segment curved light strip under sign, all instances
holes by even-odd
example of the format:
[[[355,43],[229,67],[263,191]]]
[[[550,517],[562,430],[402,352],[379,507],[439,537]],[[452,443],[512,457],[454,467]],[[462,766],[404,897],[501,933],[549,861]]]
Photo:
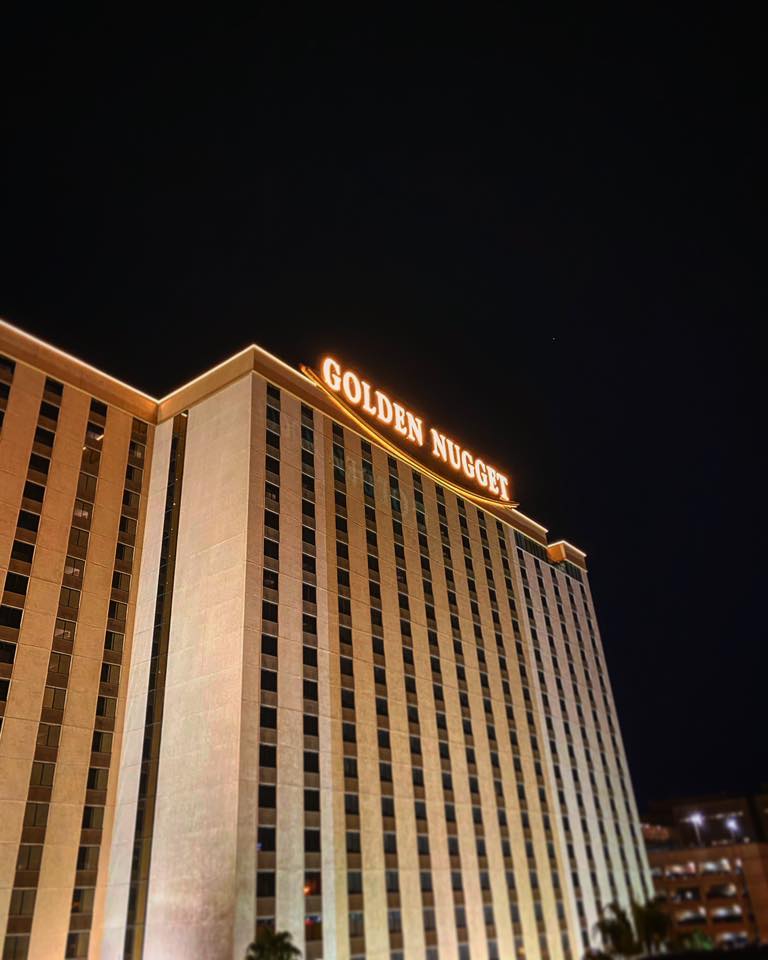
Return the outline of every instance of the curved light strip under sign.
[[[389,453],[396,456],[407,463],[411,468],[430,477],[433,481],[458,495],[472,500],[484,506],[491,506],[504,509],[515,509],[520,504],[512,501],[503,501],[481,495],[446,478],[410,455],[383,435],[350,409],[325,383],[312,369],[302,364],[299,369],[310,381],[320,388],[333,404],[355,423],[366,435]]]

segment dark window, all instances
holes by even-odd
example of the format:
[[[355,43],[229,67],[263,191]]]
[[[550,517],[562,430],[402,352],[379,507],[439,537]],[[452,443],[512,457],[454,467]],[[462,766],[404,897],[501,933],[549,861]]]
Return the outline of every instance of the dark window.
[[[261,643],[262,654],[277,657],[277,637],[267,634],[262,634]]]
[[[276,729],[277,725],[277,713],[276,708],[267,706],[261,706],[260,711],[260,722],[262,727]]]
[[[15,559],[25,563],[31,563],[33,558],[34,550],[33,545],[20,541],[14,541],[11,555],[11,559]]]
[[[257,843],[257,849],[264,852],[274,852],[276,848],[275,845],[275,827],[265,827],[261,826],[258,828]]]
[[[265,538],[264,543],[264,556],[272,559],[279,560],[279,545],[276,541]]]
[[[267,809],[274,809],[276,806],[276,789],[274,785],[260,784],[258,790],[258,799],[259,807]]]
[[[0,626],[4,626],[16,629],[20,627],[22,616],[22,610],[18,608],[12,607],[5,605],[0,605]]]
[[[0,641],[0,663],[13,664],[15,658],[16,648],[16,644],[6,641]]]
[[[50,459],[37,454],[33,453],[30,456],[29,466],[31,470],[47,475],[50,467]]]
[[[276,886],[275,881],[275,873],[261,871],[257,873],[257,885],[256,896],[262,898],[274,898]]]
[[[305,851],[310,852],[320,852],[321,848],[320,830],[316,829],[305,829],[304,833]]]
[[[262,603],[262,619],[273,622],[278,622],[278,608],[277,604],[264,600]]]
[[[6,576],[5,585],[4,590],[22,596],[26,595],[29,580],[28,577],[10,572]]]
[[[18,527],[35,532],[38,531],[40,519],[39,515],[25,510],[21,510],[18,519]]]
[[[274,671],[261,668],[261,689],[266,691],[273,692],[277,692],[277,673]]]

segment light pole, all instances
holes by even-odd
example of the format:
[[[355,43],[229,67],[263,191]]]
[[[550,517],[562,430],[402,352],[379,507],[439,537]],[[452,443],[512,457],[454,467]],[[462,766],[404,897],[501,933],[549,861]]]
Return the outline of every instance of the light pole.
[[[704,823],[704,816],[699,812],[695,812],[688,817],[688,821],[694,826],[697,842],[697,846],[701,846],[701,836],[700,829]]]

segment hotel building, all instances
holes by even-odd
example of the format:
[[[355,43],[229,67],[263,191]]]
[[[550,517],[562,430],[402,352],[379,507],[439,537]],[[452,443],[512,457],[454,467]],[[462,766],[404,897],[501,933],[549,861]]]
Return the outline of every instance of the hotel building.
[[[464,478],[428,450],[429,429],[409,413],[352,374],[326,364],[321,375],[297,371],[253,345],[159,401],[8,325],[0,324],[0,923],[5,960],[77,957],[136,960],[241,958],[261,924],[288,931],[309,960],[453,960],[497,958],[577,960],[591,940],[600,905],[649,897],[650,876],[588,581],[584,554],[505,502],[507,478],[440,435],[434,443],[460,462]]]

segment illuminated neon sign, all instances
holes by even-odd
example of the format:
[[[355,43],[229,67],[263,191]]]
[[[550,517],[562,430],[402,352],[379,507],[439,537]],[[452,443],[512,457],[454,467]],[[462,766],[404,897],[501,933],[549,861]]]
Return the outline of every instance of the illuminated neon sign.
[[[361,422],[350,408],[361,411],[367,418],[392,430],[404,440],[419,448],[427,448],[433,457],[479,487],[483,492],[466,491],[477,499],[494,502],[500,505],[513,506],[510,498],[508,477],[433,427],[427,427],[422,419],[380,390],[376,389],[352,370],[343,368],[335,359],[328,357],[323,360],[320,376],[304,366],[301,370],[306,374],[359,422]],[[379,433],[369,428],[379,441],[383,439]]]

